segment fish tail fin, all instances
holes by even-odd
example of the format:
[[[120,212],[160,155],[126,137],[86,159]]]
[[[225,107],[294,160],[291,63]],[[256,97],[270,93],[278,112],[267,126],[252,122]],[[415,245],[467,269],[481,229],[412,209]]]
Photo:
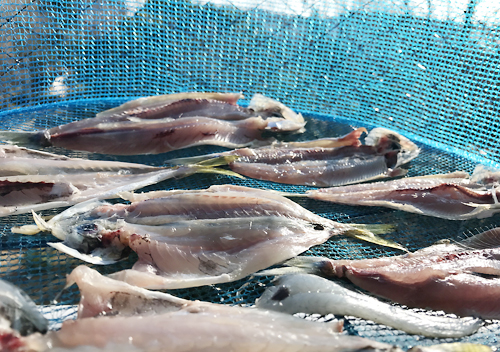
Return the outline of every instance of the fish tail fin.
[[[347,236],[368,242],[391,248],[399,249],[406,252],[409,252],[405,247],[394,241],[380,237],[378,235],[390,232],[394,230],[394,226],[385,224],[350,224],[354,227],[342,233]]]
[[[50,146],[50,136],[44,131],[0,131],[0,140],[7,143],[22,146],[31,147]]]
[[[238,178],[244,179],[244,176],[240,175],[240,174],[230,170],[226,169],[218,168],[218,166],[223,166],[227,165],[235,160],[240,157],[236,156],[224,155],[226,156],[222,156],[206,160],[201,161],[195,164],[185,166],[190,168],[193,173],[211,173],[237,177]]]
[[[197,164],[203,162],[207,162],[213,158],[217,158],[224,155],[221,153],[217,153],[213,154],[209,154],[198,156],[180,158],[176,158],[168,160],[168,163],[174,165],[190,165]]]
[[[36,225],[25,225],[11,228],[11,232],[14,233],[28,235],[34,235],[44,231],[50,231],[50,225],[39,215],[32,211],[32,214]]]

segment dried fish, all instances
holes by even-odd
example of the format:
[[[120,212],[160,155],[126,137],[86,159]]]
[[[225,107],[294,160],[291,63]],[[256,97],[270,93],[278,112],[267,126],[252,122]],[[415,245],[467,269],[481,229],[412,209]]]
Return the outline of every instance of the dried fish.
[[[17,331],[22,335],[27,335],[36,332],[46,333],[48,327],[48,322],[37,309],[36,305],[30,297],[23,291],[19,288],[4,280],[0,280],[0,337],[3,331],[13,329]],[[2,345],[0,341],[0,348]]]
[[[347,289],[336,283],[318,276],[305,274],[284,275],[277,279],[275,286],[266,289],[264,293],[256,302],[256,307],[274,310],[291,314],[298,313],[316,313],[324,315],[330,314],[349,315],[371,320],[378,323],[390,326],[408,333],[441,338],[468,336],[478,330],[482,325],[482,320],[474,318],[453,318],[431,315],[419,312],[415,312],[388,304],[370,296]]]
[[[446,343],[428,346],[415,346],[408,350],[408,352],[494,352],[495,350],[491,347],[484,345],[462,342],[456,342],[454,343]]]
[[[69,157],[12,146],[1,145],[0,150],[0,217],[17,214],[72,205],[84,201],[95,198],[102,199],[115,198],[119,192],[135,190],[170,178],[187,176],[199,172],[208,172],[228,174],[225,170],[213,169],[212,165],[217,167],[218,161],[211,165],[207,164],[175,168],[167,168],[155,167],[139,164],[111,161],[87,160]]]
[[[500,190],[497,186],[494,174],[480,165],[470,177],[466,172],[454,172],[446,174],[412,177],[389,181],[312,190],[306,192],[308,197],[320,200],[350,205],[381,206],[409,212],[452,220],[462,220],[489,217],[496,213],[500,212],[500,205],[498,201],[500,197]]]
[[[326,258],[298,257],[286,263],[291,268],[279,268],[272,272],[263,272],[259,274],[279,274],[291,272],[310,272],[329,277],[346,278],[359,287],[374,294],[411,307],[434,309],[463,316],[473,316],[488,319],[500,319],[500,227],[486,231],[457,243],[441,243],[401,256],[356,260],[333,260]]]
[[[405,137],[393,131],[381,128],[372,129],[365,140],[365,145],[361,145],[359,138],[366,129],[360,128],[343,137],[291,143],[276,143],[272,145],[254,149],[247,148],[199,157],[175,159],[169,162],[177,164],[187,164],[213,157],[228,155],[239,157],[228,165],[234,171],[242,175],[257,179],[289,184],[328,187],[355,183],[387,177],[403,176],[407,171],[399,167],[418,156],[420,149],[412,142]]]
[[[293,351],[314,351],[351,352],[355,351],[402,352],[396,347],[359,337],[340,334],[342,323],[338,321],[323,323],[314,322],[276,312],[253,308],[221,305],[205,302],[184,300],[165,293],[148,291],[102,276],[94,270],[83,266],[75,269],[68,278],[69,283],[75,282],[79,285],[82,295],[79,318],[73,321],[64,322],[60,331],[49,332],[46,336],[34,335],[20,340],[17,348],[10,352],[19,352],[29,350],[34,352],[51,351],[131,351],[138,352],[201,351],[205,352],[244,351],[282,352]]]
[[[393,227],[384,225],[363,225],[343,224],[318,216],[295,203],[273,192],[239,186],[221,185],[202,190],[149,192],[144,194],[129,194],[127,198],[132,204],[111,204],[100,201],[91,201],[73,206],[46,222],[35,214],[37,226],[29,225],[13,229],[14,232],[31,234],[41,230],[49,231],[64,242],[50,244],[55,248],[88,262],[96,264],[110,264],[126,256],[133,250],[140,258],[132,269],[113,274],[112,276],[141,287],[154,288],[179,288],[234,281],[272,265],[295,256],[313,246],[324,242],[333,236],[342,234],[389,246],[402,247],[392,242],[380,238],[375,234],[386,232]]]
[[[303,132],[305,123],[303,117],[277,101],[258,94],[253,97],[247,109],[234,105],[241,95],[237,94],[197,93],[183,93],[138,99],[111,110],[100,113],[95,118],[85,119],[39,132],[0,132],[0,137],[11,143],[42,146],[53,146],[76,150],[119,155],[156,154],[197,145],[208,144],[233,148],[247,146],[257,142],[270,143],[262,135],[263,130]]]

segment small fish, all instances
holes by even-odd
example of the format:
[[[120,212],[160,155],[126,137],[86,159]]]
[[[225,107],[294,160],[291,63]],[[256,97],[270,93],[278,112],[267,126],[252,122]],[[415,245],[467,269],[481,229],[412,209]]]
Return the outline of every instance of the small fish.
[[[268,288],[256,302],[256,307],[292,314],[299,313],[351,315],[396,328],[408,333],[440,338],[461,337],[469,335],[477,331],[482,325],[482,320],[474,318],[452,318],[437,316],[411,311],[388,304],[370,296],[352,291],[343,287],[336,283],[318,276],[305,274],[284,275],[277,279],[274,287]]]
[[[306,192],[308,197],[319,200],[350,205],[381,206],[409,212],[452,220],[463,220],[489,217],[500,211],[500,205],[498,201],[500,197],[500,190],[495,184],[494,173],[485,170],[483,166],[478,166],[471,177],[465,172],[458,171],[446,174],[412,177],[380,182],[312,190]]]
[[[183,177],[200,172],[207,172],[228,174],[228,170],[217,169],[212,166],[218,166],[218,160],[211,165],[206,163],[194,166],[169,168],[155,167],[139,164],[111,161],[87,160],[63,156],[14,146],[0,145],[0,217],[72,205],[94,198],[101,199],[116,198],[118,193],[137,189],[175,177]]]
[[[73,206],[46,222],[34,213],[35,220],[39,230],[49,231],[64,242],[49,244],[57,249],[93,264],[109,264],[128,256],[131,250],[138,254],[139,259],[132,269],[113,274],[112,276],[141,287],[160,289],[165,288],[181,288],[233,281],[295,256],[313,246],[323,243],[331,237],[344,234],[369,241],[402,249],[398,244],[379,238],[376,234],[389,231],[392,226],[343,224],[321,217],[274,192],[232,185],[221,185],[202,190],[189,190],[159,191],[142,194],[122,194],[131,204],[111,204],[100,201],[90,201]],[[32,234],[37,232],[32,224],[13,230],[14,232]]]
[[[22,335],[27,335],[36,332],[46,333],[48,329],[48,322],[37,309],[36,305],[28,295],[19,288],[4,280],[0,280],[0,340],[2,340],[2,334],[6,329],[8,330],[12,329],[18,332]],[[0,342],[0,347],[2,346],[2,342]]]
[[[67,149],[119,155],[156,154],[203,144],[215,145],[233,148],[262,143],[270,143],[273,139],[265,140],[262,134],[264,130],[279,132],[303,132],[305,124],[303,117],[277,101],[257,94],[251,100],[248,109],[234,105],[241,95],[237,94],[196,93],[184,93],[171,95],[141,98],[105,112],[100,113],[96,117],[73,122],[42,131],[34,132],[0,132],[0,137],[10,143],[29,145],[62,147]]]
[[[480,317],[484,319],[500,319],[500,228],[494,228],[471,237],[457,243],[440,243],[400,256],[355,260],[332,260],[327,258],[297,257],[285,263],[288,267],[261,272],[260,275],[296,272],[307,272],[329,277],[346,278],[359,287],[373,294],[410,307],[434,309],[463,316]]]
[[[367,129],[359,128],[345,136],[338,138],[322,139],[304,142],[280,143],[253,149],[247,148],[199,157],[175,159],[169,161],[175,164],[187,164],[209,158],[227,155],[239,157],[228,165],[233,171],[245,176],[257,179],[289,184],[322,187],[329,187],[355,183],[382,178],[401,176],[407,171],[399,167],[418,156],[420,150],[413,142],[393,131],[377,127],[368,133],[363,146],[359,140],[361,135]]]
[[[68,276],[68,284],[76,282],[79,286],[82,297],[79,307],[79,315],[76,320],[64,322],[59,331],[51,331],[46,336],[34,335],[19,340],[17,348],[11,349],[10,352],[80,351],[165,352],[223,352],[227,351],[250,352],[256,351],[267,352],[323,351],[342,352],[366,351],[379,352],[403,352],[397,347],[360,337],[341,334],[342,322],[336,320],[325,323],[313,322],[286,314],[254,308],[223,305],[205,302],[184,300],[162,292],[152,292],[102,276],[97,271],[80,265]]]

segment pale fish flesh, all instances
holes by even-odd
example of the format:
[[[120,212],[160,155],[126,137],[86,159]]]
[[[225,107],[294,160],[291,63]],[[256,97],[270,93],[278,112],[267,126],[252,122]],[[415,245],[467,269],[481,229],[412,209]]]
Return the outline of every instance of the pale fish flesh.
[[[279,268],[280,272],[310,272],[329,277],[347,278],[355,285],[376,295],[410,307],[425,308],[444,311],[462,316],[474,316],[486,319],[500,319],[500,228],[493,228],[457,243],[441,243],[401,256],[356,260],[332,260],[327,258],[297,257],[286,263],[290,268]]]
[[[157,154],[188,147],[207,144],[233,148],[265,143],[270,143],[273,139],[265,139],[262,131],[269,130],[275,132],[303,132],[305,123],[303,117],[277,101],[258,94],[253,97],[247,109],[234,105],[241,96],[237,94],[198,93],[184,93],[164,96],[144,98],[127,103],[123,106],[99,114],[95,117],[78,121],[37,132],[0,132],[0,138],[11,143],[30,145],[63,147],[68,149],[118,155]]]
[[[205,190],[160,191],[141,194],[132,194],[127,197],[133,203],[112,205],[101,201],[92,201],[73,206],[46,222],[34,215],[39,229],[49,231],[64,242],[50,244],[55,248],[88,262],[96,264],[109,264],[127,256],[131,250],[138,254],[139,259],[132,269],[116,273],[112,276],[141,287],[160,289],[189,287],[233,281],[295,256],[313,246],[324,242],[333,236],[344,234],[377,243],[402,249],[399,245],[382,239],[374,234],[386,232],[392,228],[385,225],[366,225],[342,224],[319,216],[274,192],[232,185],[211,186]],[[32,224],[12,230],[19,233],[35,233]]]
[[[267,288],[263,295],[256,302],[256,307],[274,310],[291,314],[300,313],[315,313],[324,315],[333,314],[355,316],[389,326],[409,333],[432,337],[446,338],[467,336],[477,331],[482,325],[482,320],[474,318],[456,318],[430,315],[425,313],[412,311],[388,304],[370,296],[352,291],[334,282],[315,275],[301,274],[280,276],[276,281],[275,286]]]
[[[331,202],[351,205],[374,206],[381,206],[409,212],[452,220],[465,220],[475,218],[484,218],[489,217],[496,213],[500,212],[500,205],[498,201],[500,194],[497,181],[493,172],[487,172],[483,166],[478,166],[470,178],[466,172],[459,171],[446,174],[411,177],[394,180],[372,183],[320,189],[307,191],[307,196],[314,199]]]
[[[33,301],[23,290],[4,280],[0,280],[0,342],[2,339],[2,335],[5,331],[16,330],[22,335],[27,335],[36,332],[45,333],[48,329],[48,322],[42,315]],[[0,348],[2,352],[4,350]]]
[[[228,174],[223,170],[215,169],[209,166],[198,165],[178,168],[166,168],[114,161],[84,160],[12,146],[0,145],[0,217],[72,205],[81,202],[94,198],[101,199],[115,198],[119,192],[134,190],[175,177],[183,177],[199,172],[214,172]]]
[[[104,277],[94,270],[83,266],[75,269],[68,278],[69,283],[76,282],[79,286],[82,296],[79,319],[64,322],[60,330],[51,332],[45,336],[35,335],[20,339],[19,349],[11,352],[25,351],[29,349],[34,352],[51,351],[123,351],[145,352],[194,351],[207,352],[242,351],[280,352],[317,351],[348,352],[359,351],[401,352],[397,347],[355,336],[341,334],[342,323],[338,321],[324,323],[314,322],[276,312],[246,307],[229,306],[205,302],[184,300],[162,292],[152,292]]]
[[[179,164],[187,164],[212,157],[219,157],[223,155],[239,156],[228,166],[234,171],[242,175],[256,179],[288,184],[327,187],[343,185],[388,177],[402,176],[407,172],[399,166],[407,163],[418,156],[420,149],[412,142],[405,137],[393,131],[381,128],[370,130],[363,146],[358,139],[366,129],[360,128],[341,138],[322,139],[304,142],[280,143],[253,149],[247,148],[199,157],[175,159],[169,162]]]

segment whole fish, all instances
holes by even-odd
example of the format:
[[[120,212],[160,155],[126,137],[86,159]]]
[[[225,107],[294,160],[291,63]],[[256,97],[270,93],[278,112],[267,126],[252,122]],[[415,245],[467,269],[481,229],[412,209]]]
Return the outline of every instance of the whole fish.
[[[345,136],[338,138],[322,139],[304,142],[280,143],[253,149],[246,148],[198,157],[175,159],[169,162],[177,164],[187,164],[213,157],[218,157],[226,155],[239,156],[228,165],[234,171],[242,175],[256,179],[288,184],[327,187],[356,183],[380,178],[400,176],[407,172],[399,167],[418,156],[420,149],[412,142],[405,137],[393,131],[381,128],[375,128],[368,133],[363,146],[359,140],[361,135],[367,129],[359,128]]]
[[[77,282],[82,295],[78,320],[64,322],[60,330],[49,332],[46,336],[34,335],[19,340],[19,347],[10,352],[19,352],[28,350],[33,352],[52,351],[127,351],[142,352],[197,351],[201,352],[248,351],[276,352],[299,351],[331,351],[335,352],[370,351],[401,352],[397,347],[359,337],[340,334],[342,324],[338,321],[323,323],[314,322],[276,312],[246,307],[229,306],[205,302],[184,300],[165,293],[148,291],[102,276],[94,270],[83,266],[75,269],[68,278],[69,283]]]
[[[452,220],[463,220],[489,217],[500,211],[500,205],[498,201],[500,197],[500,190],[495,184],[497,180],[492,171],[486,169],[482,166],[478,166],[470,178],[466,172],[454,172],[446,174],[412,177],[380,182],[312,190],[306,192],[308,197],[319,200],[351,205],[376,206],[381,206],[409,212]]]
[[[399,329],[408,333],[440,338],[461,337],[469,335],[477,331],[482,325],[482,321],[475,318],[451,318],[439,316],[434,316],[420,312],[414,312],[388,304],[370,296],[352,291],[334,282],[315,275],[303,274],[281,276],[277,279],[275,286],[266,289],[264,293],[256,302],[257,307],[291,314],[300,313],[316,313],[324,315],[330,314],[347,315],[355,316]]]
[[[500,228],[493,228],[457,243],[441,243],[401,256],[356,260],[333,260],[326,258],[299,257],[286,263],[291,268],[280,268],[270,274],[294,272],[308,272],[330,277],[346,278],[359,287],[376,295],[410,307],[425,308],[444,311],[462,316],[473,316],[485,319],[500,319]]]
[[[36,332],[46,333],[48,329],[48,322],[37,309],[36,305],[30,297],[23,291],[19,288],[4,280],[0,280],[0,340],[2,340],[1,336],[3,331],[12,329],[17,331],[22,335],[27,335]]]
[[[344,234],[377,243],[402,249],[399,245],[376,236],[377,233],[387,232],[392,226],[342,224],[319,216],[274,192],[232,185],[211,186],[205,190],[189,190],[159,191],[142,194],[130,194],[127,198],[132,204],[111,204],[100,201],[91,201],[73,206],[46,222],[35,214],[37,226],[29,225],[13,229],[13,232],[32,234],[40,230],[49,231],[64,242],[50,244],[55,248],[90,263],[99,264],[109,264],[127,256],[131,250],[137,253],[139,258],[131,270],[124,270],[111,276],[141,287],[160,289],[189,287],[234,281],[267,267],[295,256],[313,246],[324,242],[333,236]]]
[[[251,145],[255,142],[269,143],[271,139],[265,140],[262,134],[264,130],[303,132],[305,123],[303,117],[277,101],[258,94],[253,97],[247,109],[235,105],[241,94],[193,93],[183,93],[170,95],[142,98],[125,104],[120,107],[103,112],[92,118],[73,122],[38,132],[1,132],[0,137],[11,143],[61,147],[73,150],[119,155],[156,154],[197,145],[209,144],[232,148]]]
[[[72,205],[84,201],[95,198],[102,199],[115,198],[119,192],[135,190],[170,178],[187,176],[199,172],[228,173],[224,170],[215,169],[207,164],[176,168],[155,167],[139,164],[111,161],[87,160],[63,156],[14,146],[0,145],[0,217]]]

